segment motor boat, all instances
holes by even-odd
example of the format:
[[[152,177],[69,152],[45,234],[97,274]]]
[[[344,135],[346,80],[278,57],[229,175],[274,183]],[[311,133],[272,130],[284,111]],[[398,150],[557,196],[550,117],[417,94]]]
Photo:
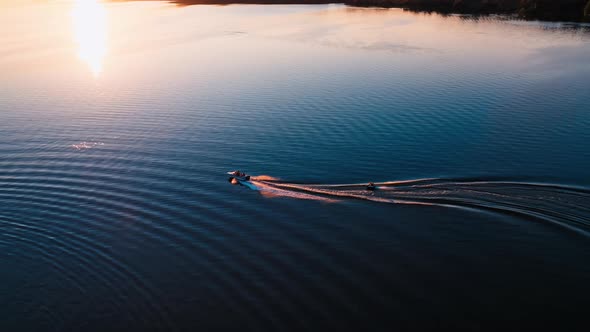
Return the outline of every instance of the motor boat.
[[[237,171],[231,171],[226,173],[230,175],[229,181],[230,180],[231,182],[234,178],[235,179],[238,181],[243,181],[241,182],[249,181],[250,179],[250,175],[246,175],[245,173],[235,170]]]
[[[373,182],[371,182],[366,186],[366,190],[374,191],[377,188]]]

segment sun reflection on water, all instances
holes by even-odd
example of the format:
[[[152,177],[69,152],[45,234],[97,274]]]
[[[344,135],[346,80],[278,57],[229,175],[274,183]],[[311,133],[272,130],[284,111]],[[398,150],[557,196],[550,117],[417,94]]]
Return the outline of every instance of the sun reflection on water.
[[[95,77],[99,75],[102,70],[104,56],[106,55],[107,49],[107,20],[106,11],[103,4],[98,0],[76,0],[74,6],[72,13],[75,40],[78,45],[78,55],[89,67]]]

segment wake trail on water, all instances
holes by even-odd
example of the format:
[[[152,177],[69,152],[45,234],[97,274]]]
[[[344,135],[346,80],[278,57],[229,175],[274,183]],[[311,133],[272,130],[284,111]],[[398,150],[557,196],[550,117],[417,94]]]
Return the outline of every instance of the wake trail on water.
[[[269,176],[252,176],[250,183],[242,183],[253,190],[258,190],[264,197],[287,197],[328,202],[336,202],[348,199],[360,199],[385,204],[405,204],[439,206],[490,211],[546,222],[573,230],[586,236],[590,235],[590,188],[541,183],[482,179],[457,179],[429,178],[375,183],[376,191],[367,190],[366,183],[338,184],[313,184],[293,183]]]

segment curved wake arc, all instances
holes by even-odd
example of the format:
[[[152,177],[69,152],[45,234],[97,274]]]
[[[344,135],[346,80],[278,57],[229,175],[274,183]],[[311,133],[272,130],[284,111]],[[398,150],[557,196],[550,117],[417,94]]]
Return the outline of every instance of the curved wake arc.
[[[347,199],[358,199],[387,204],[413,204],[462,208],[508,214],[529,219],[539,220],[561,226],[586,236],[590,235],[590,189],[556,184],[480,179],[455,179],[429,178],[375,183],[377,190],[366,190],[366,184],[307,184],[288,182],[275,177],[263,175],[252,177],[251,182],[242,184],[253,190],[258,190],[264,197],[289,197],[299,199],[317,200],[325,202],[336,202]]]

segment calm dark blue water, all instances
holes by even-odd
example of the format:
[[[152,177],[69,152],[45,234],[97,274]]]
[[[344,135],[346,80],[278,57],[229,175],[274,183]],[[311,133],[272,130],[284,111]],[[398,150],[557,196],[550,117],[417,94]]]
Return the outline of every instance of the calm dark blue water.
[[[354,9],[341,6],[175,6],[158,2],[102,3],[91,0],[53,3],[2,3],[0,9],[0,331],[387,330],[489,330],[507,327],[577,329],[586,321],[590,281],[590,26],[559,23],[522,22],[501,18],[445,17],[376,9]],[[241,169],[254,176],[247,185],[230,185],[226,171]],[[364,190],[368,181],[377,182],[377,191]]]

